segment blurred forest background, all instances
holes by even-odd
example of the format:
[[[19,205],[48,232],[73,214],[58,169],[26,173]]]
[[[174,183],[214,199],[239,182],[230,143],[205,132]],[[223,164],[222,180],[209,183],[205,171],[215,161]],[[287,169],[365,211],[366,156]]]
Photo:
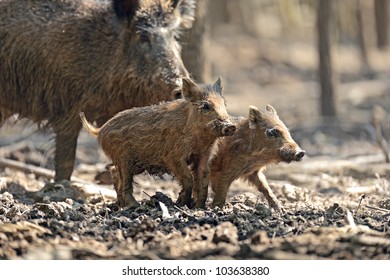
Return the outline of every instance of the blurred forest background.
[[[388,162],[389,153],[386,141],[390,134],[390,97],[389,0],[277,0],[198,0],[197,19],[191,34],[184,39],[183,56],[186,65],[198,81],[211,82],[218,76],[222,76],[229,112],[238,115],[246,115],[249,105],[263,107],[268,103],[272,104],[286,123],[309,151],[309,155],[323,154],[338,155],[343,152],[335,147],[346,142],[351,149],[356,143],[356,150],[349,149],[348,153],[364,153],[365,144],[370,151],[373,145],[382,150]]]
[[[197,0],[196,19],[192,30],[182,35],[183,60],[196,81],[211,83],[221,75],[229,113],[236,115],[247,116],[249,104],[263,109],[267,103],[273,105],[282,119],[290,129],[294,138],[307,153],[305,160],[316,156],[346,159],[361,155],[377,155],[380,161],[389,161],[390,113],[390,77],[389,0]],[[38,165],[53,168],[53,142],[48,143],[48,137],[27,121],[15,122],[10,118],[1,132],[0,146],[6,146],[27,138],[45,152],[44,159],[38,161]],[[76,166],[82,163],[108,162],[97,146],[97,142],[81,130]]]

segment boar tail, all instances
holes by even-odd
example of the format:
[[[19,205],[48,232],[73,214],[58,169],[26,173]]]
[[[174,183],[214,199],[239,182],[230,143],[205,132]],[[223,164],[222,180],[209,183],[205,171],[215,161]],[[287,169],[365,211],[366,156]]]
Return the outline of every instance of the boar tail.
[[[100,130],[100,129],[95,127],[89,122],[87,120],[85,116],[84,112],[80,112],[79,115],[84,128],[92,135],[95,136],[97,136]]]

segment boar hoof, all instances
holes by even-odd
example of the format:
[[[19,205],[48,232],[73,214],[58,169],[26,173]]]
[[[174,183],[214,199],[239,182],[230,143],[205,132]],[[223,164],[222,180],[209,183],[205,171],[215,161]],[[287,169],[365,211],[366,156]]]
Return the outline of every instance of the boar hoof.
[[[139,204],[135,199],[133,196],[122,196],[122,197],[120,200],[118,196],[118,205],[121,207],[135,207],[139,206]]]
[[[211,207],[212,208],[219,207],[221,210],[224,206],[225,204],[225,201],[216,201],[216,200],[212,202]]]
[[[193,199],[191,197],[189,200],[184,197],[185,196],[179,195],[178,200],[177,198],[176,204],[181,207],[186,205],[189,209],[191,209],[195,207],[195,203]]]
[[[195,208],[204,209],[206,208],[206,203],[202,201],[196,201],[195,206]]]
[[[277,212],[283,215],[286,214],[286,211],[280,203],[272,203],[270,206]]]

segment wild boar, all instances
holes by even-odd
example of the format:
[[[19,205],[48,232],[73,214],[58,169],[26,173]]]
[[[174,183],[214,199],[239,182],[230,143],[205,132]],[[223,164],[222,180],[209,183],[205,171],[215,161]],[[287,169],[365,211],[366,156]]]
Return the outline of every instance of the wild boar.
[[[249,118],[239,118],[232,122],[238,127],[235,133],[232,137],[224,137],[218,139],[216,152],[210,160],[210,184],[214,194],[212,205],[222,207],[225,203],[228,190],[232,182],[239,178],[245,179],[255,186],[266,198],[271,207],[280,212],[284,211],[283,207],[271,190],[263,173],[267,165],[276,164],[280,162],[284,162],[289,163],[293,161],[301,161],[305,154],[305,151],[301,149],[291,136],[288,129],[279,117],[276,111],[271,105],[267,105],[263,112],[254,106],[249,106]]]
[[[37,123],[52,127],[56,135],[55,164],[55,181],[69,179],[73,170],[78,135],[81,128],[79,112],[84,111],[89,120],[102,124],[115,114],[125,109],[155,104],[180,98],[181,78],[189,75],[181,60],[180,47],[177,38],[180,32],[191,27],[193,21],[195,0],[14,0],[0,0],[0,127],[12,114],[18,114],[20,118],[27,118]]]
[[[174,175],[183,188],[176,203],[193,207],[193,202],[191,197],[193,188],[197,191],[198,195],[196,203],[196,207],[203,207],[207,198],[208,178],[209,174],[208,161],[214,143],[217,138],[214,132],[216,121],[221,129],[219,134],[225,136],[232,136],[236,128],[230,121],[222,94],[221,80],[219,79],[212,85],[199,85],[190,79],[183,78],[182,94],[184,99],[164,103],[157,105],[130,109],[122,111],[109,120],[100,128],[96,128],[87,121],[83,113],[80,114],[84,128],[97,138],[100,145],[105,153],[111,160],[116,169],[111,173],[116,173],[117,180],[114,186],[117,193],[118,205],[123,206],[132,206],[138,204],[133,196],[133,176],[145,171],[153,175],[161,175],[165,173],[170,173]]]

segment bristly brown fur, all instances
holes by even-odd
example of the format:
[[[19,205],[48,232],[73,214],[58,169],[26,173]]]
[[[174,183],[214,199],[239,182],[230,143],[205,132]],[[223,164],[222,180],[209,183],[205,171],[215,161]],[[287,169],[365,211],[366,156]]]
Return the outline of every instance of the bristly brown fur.
[[[267,105],[266,110],[262,111],[251,105],[248,118],[232,119],[236,125],[237,129],[233,137],[221,138],[217,141],[217,149],[210,159],[210,183],[215,195],[211,206],[217,206],[222,207],[225,203],[228,190],[233,181],[240,178],[247,180],[263,193],[270,205],[276,210],[282,212],[284,209],[271,190],[263,173],[267,165],[275,164],[281,162],[289,162],[295,160],[299,160],[303,157],[304,153],[292,138],[287,128],[278,116],[276,111],[272,106]],[[267,136],[267,129],[277,129],[277,137]]]
[[[118,196],[118,202],[121,206],[137,204],[132,194],[133,190],[133,176],[141,173],[146,170],[151,174],[161,174],[167,172],[172,173],[181,184],[183,188],[179,196],[178,203],[192,207],[191,194],[194,188],[197,194],[196,207],[203,207],[207,198],[208,177],[209,173],[208,160],[215,141],[222,132],[214,133],[212,123],[216,121],[224,122],[224,127],[232,127],[224,103],[222,92],[214,91],[219,87],[199,86],[189,79],[183,79],[183,87],[182,92],[185,99],[174,101],[152,106],[131,109],[120,112],[101,127],[98,132],[98,140],[103,150],[117,168],[118,176],[115,188]],[[85,128],[91,132],[91,125],[87,122],[83,121]],[[221,84],[219,79],[214,85]],[[93,133],[98,130],[92,130]]]
[[[0,125],[13,114],[18,114],[20,118],[27,118],[37,123],[46,122],[53,128],[56,135],[55,170],[55,180],[69,179],[73,170],[78,133],[81,127],[78,114],[83,110],[89,120],[102,124],[119,111],[133,107],[145,106],[176,99],[176,91],[181,88],[181,78],[189,76],[180,57],[180,47],[176,37],[179,32],[189,26],[193,19],[194,0],[182,0],[173,8],[171,0],[115,0],[109,1],[87,0],[0,0]]]

